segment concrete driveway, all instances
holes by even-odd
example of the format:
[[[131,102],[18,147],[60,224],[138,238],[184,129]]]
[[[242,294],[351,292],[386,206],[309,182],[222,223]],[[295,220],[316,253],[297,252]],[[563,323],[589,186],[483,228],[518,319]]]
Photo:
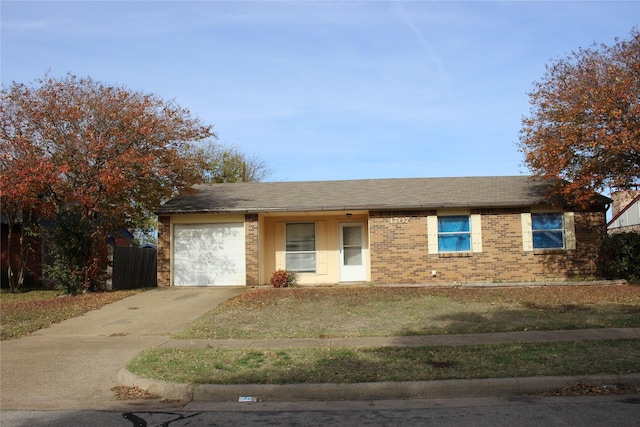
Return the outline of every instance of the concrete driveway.
[[[79,317],[65,321],[21,339],[3,341],[0,345],[0,405],[2,410],[39,409],[104,409],[122,406],[123,402],[117,400],[112,388],[118,385],[116,378],[117,371],[128,361],[144,349],[161,345],[169,341],[172,334],[183,329],[191,322],[218,304],[248,289],[243,287],[203,288],[177,288],[173,287],[150,290],[113,303]]]

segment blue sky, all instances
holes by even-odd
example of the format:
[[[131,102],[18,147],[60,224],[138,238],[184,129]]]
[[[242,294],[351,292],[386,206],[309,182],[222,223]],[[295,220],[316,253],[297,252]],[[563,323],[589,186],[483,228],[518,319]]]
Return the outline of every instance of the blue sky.
[[[70,73],[172,99],[215,128],[221,143],[238,146],[244,153],[264,160],[272,171],[267,181],[283,181],[413,177],[514,175],[528,173],[516,146],[522,118],[529,110],[527,93],[544,72],[545,63],[597,42],[612,44],[615,37],[627,38],[632,28],[640,25],[640,1],[241,1],[1,1],[1,82],[31,82],[48,72],[55,77]]]

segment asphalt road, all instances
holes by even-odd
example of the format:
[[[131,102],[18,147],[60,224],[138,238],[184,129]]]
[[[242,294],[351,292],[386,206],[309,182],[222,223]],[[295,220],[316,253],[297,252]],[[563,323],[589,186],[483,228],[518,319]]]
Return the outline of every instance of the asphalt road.
[[[412,427],[433,425],[438,427],[459,426],[515,426],[521,427],[584,426],[631,427],[640,425],[640,395],[623,395],[615,396],[544,397],[533,396],[384,401],[359,402],[287,402],[226,403],[193,402],[181,407],[169,405],[155,408],[135,407],[113,411],[5,411],[0,414],[0,424],[4,427],[48,426],[53,427],[85,426],[124,427],[165,426],[170,427],[193,426],[262,426],[267,425],[290,426],[395,426]]]

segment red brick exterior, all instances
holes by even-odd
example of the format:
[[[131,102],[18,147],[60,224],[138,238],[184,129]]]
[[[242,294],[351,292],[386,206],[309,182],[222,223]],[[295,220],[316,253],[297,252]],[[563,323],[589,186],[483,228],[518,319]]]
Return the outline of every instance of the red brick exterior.
[[[251,286],[259,285],[259,226],[258,215],[251,215],[249,214],[245,216],[245,246],[246,268],[246,285]]]
[[[157,281],[158,287],[167,287],[171,285],[171,272],[170,268],[171,264],[170,251],[170,216],[160,216],[158,219],[158,234],[157,257]]]
[[[605,234],[605,212],[575,212],[576,250],[534,251],[524,251],[522,240],[521,210],[513,209],[491,209],[471,212],[481,214],[482,234],[482,253],[428,254],[427,215],[435,215],[436,211],[402,212],[403,221],[395,222],[390,219],[399,215],[394,212],[370,212],[370,225],[371,279],[373,283],[386,284],[416,284],[466,282],[532,281],[577,277],[592,277],[596,271],[595,261],[600,240]],[[435,278],[431,271],[437,272]]]

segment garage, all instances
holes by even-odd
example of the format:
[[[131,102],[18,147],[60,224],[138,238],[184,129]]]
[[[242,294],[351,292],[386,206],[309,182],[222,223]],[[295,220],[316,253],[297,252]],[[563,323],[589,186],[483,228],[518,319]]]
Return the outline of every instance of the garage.
[[[244,223],[215,223],[213,224],[175,224],[173,228],[173,280],[174,286],[192,286],[245,285],[246,281],[245,241]]]

